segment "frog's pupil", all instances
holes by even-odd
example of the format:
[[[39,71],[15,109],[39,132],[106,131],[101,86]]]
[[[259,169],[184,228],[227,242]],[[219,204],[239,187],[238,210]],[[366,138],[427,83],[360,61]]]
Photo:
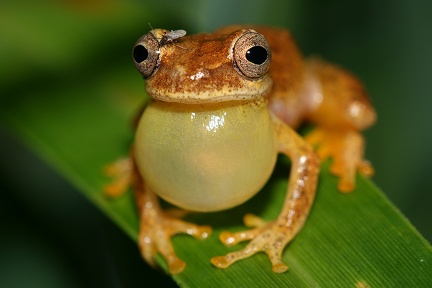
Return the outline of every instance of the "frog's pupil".
[[[146,60],[148,56],[148,50],[142,45],[136,45],[133,52],[133,57],[135,61],[135,62],[140,63]]]
[[[246,51],[246,59],[251,62],[255,64],[259,65],[265,62],[268,56],[267,50],[264,47],[260,46],[255,46]]]

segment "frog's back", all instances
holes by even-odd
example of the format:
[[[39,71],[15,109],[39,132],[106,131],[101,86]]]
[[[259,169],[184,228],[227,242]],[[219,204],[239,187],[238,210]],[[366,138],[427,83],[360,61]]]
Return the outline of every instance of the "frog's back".
[[[361,130],[367,128],[375,122],[375,113],[366,92],[358,79],[344,69],[316,58],[312,58],[304,60],[291,35],[287,30],[275,28],[261,27],[230,26],[218,30],[224,33],[246,28],[255,30],[265,36],[271,50],[272,56],[269,73],[274,83],[269,94],[269,108],[272,113],[292,127],[296,127],[304,121],[316,123],[329,126],[348,127]]]

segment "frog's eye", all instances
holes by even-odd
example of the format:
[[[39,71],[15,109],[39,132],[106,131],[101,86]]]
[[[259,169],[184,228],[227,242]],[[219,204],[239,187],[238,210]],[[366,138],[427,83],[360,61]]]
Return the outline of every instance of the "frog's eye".
[[[137,42],[134,48],[132,53],[134,62],[136,67],[142,75],[146,78],[152,75],[156,69],[158,65],[159,55],[158,51],[159,47],[159,43],[153,34],[149,33],[141,37]]]
[[[259,78],[265,75],[269,68],[271,57],[270,47],[264,37],[264,36],[254,31],[251,31],[244,34],[238,39],[234,45],[234,64],[237,70],[242,74],[247,77],[252,78]]]

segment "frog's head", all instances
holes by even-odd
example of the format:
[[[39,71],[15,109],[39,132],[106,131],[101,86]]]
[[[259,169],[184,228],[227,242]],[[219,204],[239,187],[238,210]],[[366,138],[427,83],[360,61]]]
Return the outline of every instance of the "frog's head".
[[[270,90],[272,82],[268,74],[271,57],[270,48],[264,36],[251,29],[240,29],[229,33],[199,34],[184,37],[184,30],[171,31],[160,29],[155,29],[138,39],[133,51],[133,59],[136,66],[146,81],[146,90],[153,99],[171,102],[190,103],[209,103],[242,100],[249,100],[266,96]]]

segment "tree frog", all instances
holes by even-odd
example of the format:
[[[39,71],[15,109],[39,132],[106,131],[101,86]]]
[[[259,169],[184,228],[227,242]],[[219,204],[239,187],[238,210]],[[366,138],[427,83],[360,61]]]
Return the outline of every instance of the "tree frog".
[[[115,176],[113,183],[105,188],[110,195],[120,194],[130,183],[134,187],[140,220],[139,246],[144,259],[152,265],[154,253],[159,253],[166,259],[170,272],[174,274],[182,271],[186,264],[176,256],[171,241],[173,234],[184,233],[203,239],[210,235],[211,228],[186,222],[161,209],[158,197],[186,210],[205,212],[225,210],[243,203],[257,193],[267,181],[274,167],[277,153],[288,155],[292,162],[285,202],[276,220],[266,222],[254,215],[246,214],[244,221],[251,229],[235,233],[223,232],[219,239],[228,246],[244,241],[250,241],[244,249],[210,259],[214,266],[224,269],[237,261],[251,256],[258,252],[265,252],[269,258],[274,272],[281,273],[289,268],[281,259],[284,248],[301,229],[313,204],[319,171],[320,159],[333,158],[331,171],[339,177],[339,191],[348,192],[355,188],[355,174],[359,172],[368,175],[373,175],[373,167],[363,158],[364,141],[360,131],[372,125],[377,116],[362,86],[357,79],[343,69],[316,58],[304,59],[287,30],[261,27],[228,26],[209,34],[186,35],[183,30],[154,29],[140,38],[133,49],[133,62],[144,78],[146,92],[151,98],[138,123],[130,158],[113,163],[108,170]],[[294,131],[304,121],[314,123],[315,129],[304,139]]]

